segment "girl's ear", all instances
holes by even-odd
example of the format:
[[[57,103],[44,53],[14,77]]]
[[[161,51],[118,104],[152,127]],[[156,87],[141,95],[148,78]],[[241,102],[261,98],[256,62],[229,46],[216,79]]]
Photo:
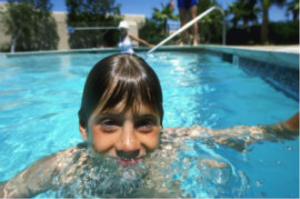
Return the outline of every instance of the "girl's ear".
[[[79,129],[81,136],[84,140],[88,140],[88,132],[85,126],[84,128],[80,123],[79,125]]]

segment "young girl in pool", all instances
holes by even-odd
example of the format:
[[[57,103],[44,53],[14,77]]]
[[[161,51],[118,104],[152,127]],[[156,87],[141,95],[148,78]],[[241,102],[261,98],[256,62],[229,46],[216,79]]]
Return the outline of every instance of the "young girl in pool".
[[[5,198],[24,197],[22,198],[32,197],[49,190],[62,190],[60,196],[69,197],[121,197],[136,196],[143,197],[139,195],[129,195],[142,188],[143,183],[142,179],[146,178],[149,173],[146,166],[154,163],[151,154],[166,146],[167,140],[200,138],[211,139],[220,144],[225,144],[242,152],[247,145],[258,140],[270,138],[274,139],[274,135],[286,138],[291,138],[299,135],[299,113],[290,119],[272,126],[241,126],[223,130],[214,130],[196,126],[191,127],[162,129],[162,122],[164,113],[162,104],[163,100],[162,92],[159,80],[152,68],[141,58],[135,55],[119,54],[107,57],[96,64],[89,73],[84,88],[79,114],[79,129],[84,142],[76,146],[41,159],[24,170],[11,179],[0,184],[0,196]],[[227,167],[221,162],[210,160],[202,160],[211,167]],[[150,191],[143,190],[144,197],[158,197]],[[166,158],[173,156],[169,154]],[[164,197],[162,194],[157,196]]]
[[[154,45],[149,43],[146,41],[130,33],[129,32],[129,26],[127,22],[125,21],[121,21],[118,27],[118,28],[120,31],[120,36],[119,43],[118,45],[121,53],[127,53],[132,54],[134,53],[133,46],[131,40],[134,40],[150,47],[154,47]]]

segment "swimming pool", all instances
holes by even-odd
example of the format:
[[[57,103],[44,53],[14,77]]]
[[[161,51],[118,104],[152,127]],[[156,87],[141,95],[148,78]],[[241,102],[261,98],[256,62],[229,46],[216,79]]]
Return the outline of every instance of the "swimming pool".
[[[72,54],[14,57],[1,59],[0,70],[0,107],[1,111],[0,120],[0,181],[8,179],[24,168],[42,157],[77,144],[82,141],[78,132],[78,123],[77,112],[79,108],[83,86],[87,75],[92,66],[98,61],[111,53],[78,53]],[[152,66],[157,73],[161,81],[164,97],[165,117],[163,123],[164,127],[189,126],[196,124],[211,128],[224,128],[240,125],[272,124],[285,119],[291,116],[298,110],[299,102],[286,94],[293,92],[276,87],[256,73],[249,72],[249,68],[239,66],[223,61],[222,56],[204,51],[193,52],[174,52],[158,52],[147,58],[147,62]],[[181,187],[185,192],[182,197],[299,197],[299,139],[294,140],[284,140],[275,143],[264,141],[254,144],[244,153],[237,152],[229,148],[221,146],[215,147],[208,146],[196,140],[185,143],[186,147],[179,152],[178,162],[174,162],[173,167],[179,169],[184,158],[191,160],[204,152],[208,156],[219,156],[227,160],[234,168],[237,173],[228,184],[218,186],[219,183],[203,185],[192,177],[199,175],[199,171],[192,164],[186,165],[184,177],[175,172],[173,178],[181,181]],[[143,52],[138,54],[147,57]],[[38,197],[46,197],[42,194]]]

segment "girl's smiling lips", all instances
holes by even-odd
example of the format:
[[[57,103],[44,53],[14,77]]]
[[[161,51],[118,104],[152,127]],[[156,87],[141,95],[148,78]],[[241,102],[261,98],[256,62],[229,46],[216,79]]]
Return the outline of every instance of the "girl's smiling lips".
[[[133,164],[137,164],[141,159],[142,158],[132,159],[126,160],[119,158],[117,158],[117,161],[124,166],[125,166]]]

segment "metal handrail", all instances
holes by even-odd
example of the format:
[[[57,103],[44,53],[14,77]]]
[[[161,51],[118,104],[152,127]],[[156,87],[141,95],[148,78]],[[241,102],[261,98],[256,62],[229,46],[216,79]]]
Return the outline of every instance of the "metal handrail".
[[[225,27],[226,29],[225,18],[225,13],[223,9],[219,7],[215,6],[214,6],[212,7],[201,14],[186,24],[174,33],[161,42],[157,45],[150,49],[147,53],[148,54],[152,52],[170,40],[177,35],[184,31],[195,23],[214,10],[220,10],[223,15],[223,35],[222,42],[224,46],[226,42],[226,34]]]

